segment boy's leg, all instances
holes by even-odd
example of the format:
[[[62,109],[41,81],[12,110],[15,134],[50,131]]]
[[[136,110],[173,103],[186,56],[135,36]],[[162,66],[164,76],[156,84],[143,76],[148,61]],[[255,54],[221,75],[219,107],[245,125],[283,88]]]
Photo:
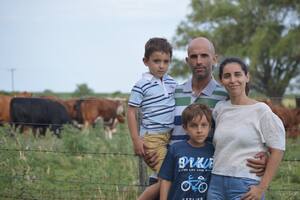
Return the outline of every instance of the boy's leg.
[[[166,155],[167,149],[167,144],[168,146],[170,136],[169,133],[163,133],[159,134],[145,134],[144,139],[144,143],[147,147],[148,151],[151,152],[155,151],[157,153],[159,162],[158,163],[158,164],[151,169],[157,173],[158,173],[162,164],[163,161]]]
[[[144,137],[144,143],[147,147],[148,151],[153,151],[157,152],[159,161],[157,165],[153,168],[151,169],[157,173],[159,172],[159,171],[166,154],[167,150],[167,146],[169,142],[170,135],[168,133],[165,133],[161,134],[145,134]],[[139,200],[159,200],[160,182],[156,176],[157,179],[153,178],[149,179],[149,184],[150,186],[146,188],[144,192],[142,193],[138,199]]]
[[[158,200],[159,198],[160,185],[160,181],[158,181],[158,182],[147,187],[143,193],[139,196],[138,200]]]

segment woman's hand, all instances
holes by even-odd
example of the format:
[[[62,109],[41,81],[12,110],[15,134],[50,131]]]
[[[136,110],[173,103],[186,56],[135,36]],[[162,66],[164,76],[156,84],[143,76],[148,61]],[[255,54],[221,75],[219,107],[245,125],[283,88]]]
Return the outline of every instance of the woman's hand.
[[[261,198],[263,195],[265,190],[257,185],[253,185],[251,186],[250,187],[250,191],[245,194],[241,199],[242,200],[261,200]]]

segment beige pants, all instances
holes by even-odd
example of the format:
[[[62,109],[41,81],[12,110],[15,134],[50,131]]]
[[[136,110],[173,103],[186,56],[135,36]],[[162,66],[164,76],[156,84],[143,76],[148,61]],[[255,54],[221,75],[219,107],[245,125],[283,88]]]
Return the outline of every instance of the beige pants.
[[[153,167],[155,168],[150,168],[157,173],[159,172],[160,168],[165,157],[167,152],[167,146],[169,142],[170,138],[170,133],[168,132],[164,132],[162,133],[150,133],[152,134],[146,133],[144,136],[143,141],[144,139],[144,144],[148,147],[147,151],[150,152],[156,152],[156,153],[158,156],[158,160],[159,160],[158,164]]]

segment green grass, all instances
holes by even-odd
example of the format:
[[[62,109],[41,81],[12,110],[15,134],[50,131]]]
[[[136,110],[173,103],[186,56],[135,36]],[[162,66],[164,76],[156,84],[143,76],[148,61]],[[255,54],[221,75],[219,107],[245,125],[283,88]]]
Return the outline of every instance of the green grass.
[[[299,155],[300,149],[300,136],[296,139],[289,139],[287,142],[287,146],[284,157],[284,161],[282,162],[278,172],[276,176],[273,180],[266,197],[266,199],[274,199],[279,200],[283,199],[300,200],[300,153]]]
[[[0,129],[0,159],[0,199],[70,199],[134,199],[138,192],[137,182],[138,178],[137,167],[137,158],[133,156],[130,139],[124,125],[121,125],[112,140],[105,139],[102,129],[98,128],[90,131],[89,134],[85,134],[71,127],[67,127],[64,132],[61,140],[49,133],[45,137],[35,138],[31,135],[27,136],[18,134],[14,137],[10,136],[10,131],[6,128]]]
[[[65,127],[62,139],[57,138],[48,132],[45,137],[34,138],[31,134],[25,135],[17,134],[11,137],[11,130],[7,127],[0,128],[0,199],[108,199],[127,200],[136,199],[139,192],[138,163],[138,159],[133,154],[131,140],[126,125],[122,124],[114,135],[112,140],[106,140],[100,123],[95,129],[91,129],[89,133],[83,133],[72,127]],[[284,159],[290,162],[284,161],[267,194],[265,199],[300,199],[300,153],[300,138],[293,140],[288,140],[286,153]]]

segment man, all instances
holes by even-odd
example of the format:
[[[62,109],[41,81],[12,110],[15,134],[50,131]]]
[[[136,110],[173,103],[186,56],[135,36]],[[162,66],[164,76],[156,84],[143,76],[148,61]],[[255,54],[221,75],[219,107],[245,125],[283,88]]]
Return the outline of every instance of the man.
[[[217,63],[217,56],[213,44],[207,38],[203,37],[197,37],[189,42],[187,50],[187,54],[186,61],[189,66],[192,73],[192,77],[182,84],[177,86],[175,93],[175,110],[174,129],[172,133],[170,144],[186,139],[188,139],[182,127],[181,118],[182,111],[189,105],[192,103],[200,103],[208,105],[212,110],[218,101],[224,100],[228,98],[227,94],[223,87],[212,77],[213,66]],[[265,157],[258,153],[257,158],[248,159],[248,166],[254,168],[252,172],[257,174],[262,175],[264,171],[264,167],[266,162]],[[145,161],[149,166],[154,165],[157,161],[157,155],[149,153],[144,156]],[[156,181],[155,177],[150,177],[150,184]],[[212,140],[212,133],[210,138]]]
[[[193,103],[198,103],[205,104],[212,109],[218,101],[225,100],[228,98],[227,92],[224,89],[217,81],[213,79],[212,74],[213,67],[217,62],[217,56],[216,56],[213,44],[207,39],[202,37],[194,39],[189,43],[187,51],[188,53],[188,57],[186,57],[186,61],[190,68],[193,76],[184,83],[176,88],[175,95],[175,117],[174,122],[175,126],[172,135],[171,140],[171,144],[184,139],[187,139],[187,136],[184,131],[182,127],[181,118],[182,111],[189,105]]]

